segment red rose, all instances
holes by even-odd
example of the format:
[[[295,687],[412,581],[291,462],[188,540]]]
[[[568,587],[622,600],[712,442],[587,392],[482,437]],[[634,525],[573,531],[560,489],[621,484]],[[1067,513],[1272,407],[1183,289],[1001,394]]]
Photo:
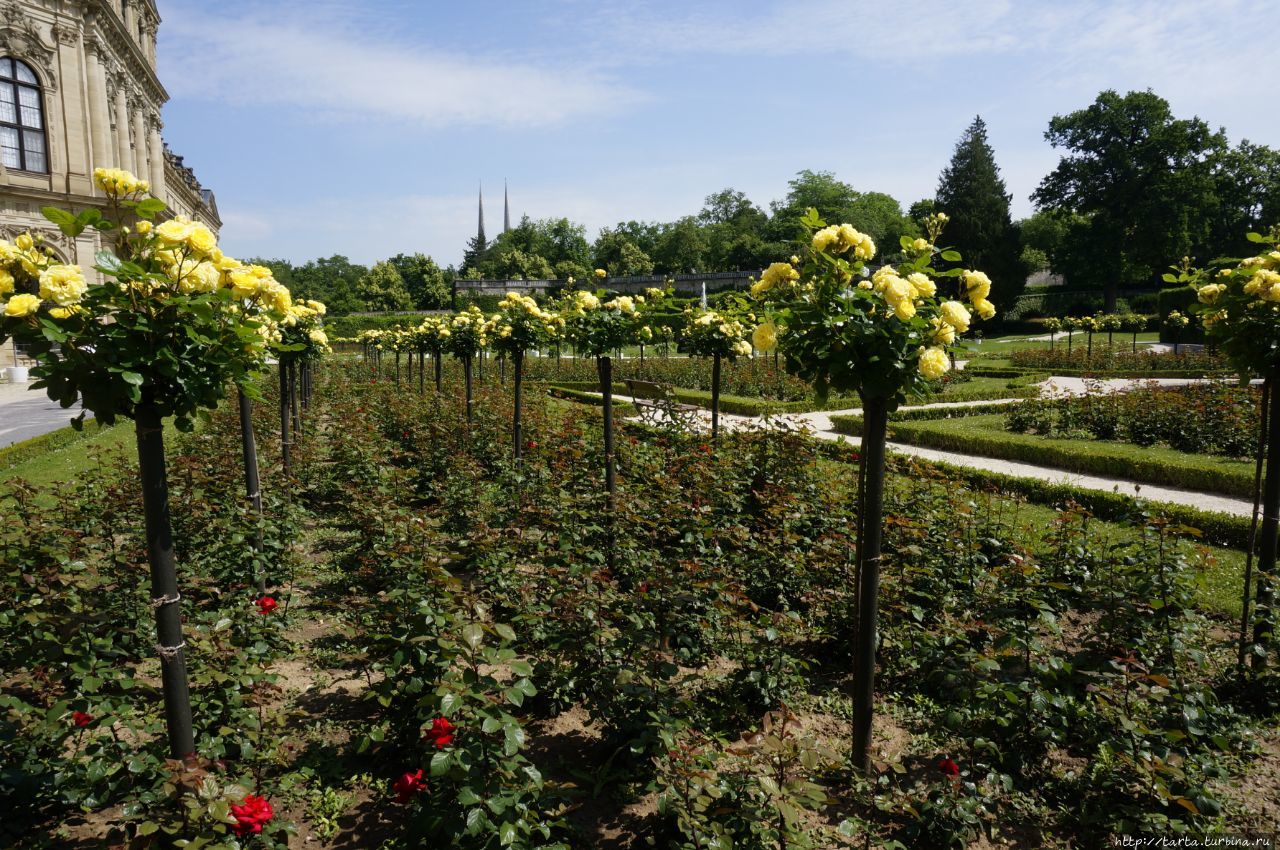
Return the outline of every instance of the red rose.
[[[93,715],[80,711],[75,711],[72,715],[73,724],[77,727],[84,727],[89,725],[94,719]]]
[[[960,776],[960,769],[957,763],[948,756],[938,762],[937,766],[940,772],[949,777],[954,778]]]
[[[527,450],[532,450],[536,449],[538,444],[533,440],[528,440],[525,446]]]
[[[644,581],[639,584],[637,588],[638,592],[643,594],[649,592],[649,583],[646,581]]]
[[[409,432],[403,430],[402,435],[402,439],[408,439],[410,435],[409,436]]]
[[[230,814],[235,818],[236,824],[232,826],[232,831],[239,837],[261,833],[264,825],[274,817],[274,812],[272,806],[265,798],[250,794],[245,797],[242,805],[230,805]]]
[[[268,596],[264,596],[255,601],[261,615],[268,615],[275,611],[279,606],[277,601],[272,597]]]
[[[433,720],[431,728],[424,733],[424,740],[431,740],[438,749],[442,749],[453,741],[453,732],[455,728],[447,719],[441,717]]]
[[[392,788],[396,795],[397,802],[403,804],[408,802],[415,795],[426,788],[426,783],[423,777],[423,769],[418,769],[413,771],[406,771],[394,781]]]
[[[711,447],[707,444],[699,444],[698,450],[704,453],[711,454]]]

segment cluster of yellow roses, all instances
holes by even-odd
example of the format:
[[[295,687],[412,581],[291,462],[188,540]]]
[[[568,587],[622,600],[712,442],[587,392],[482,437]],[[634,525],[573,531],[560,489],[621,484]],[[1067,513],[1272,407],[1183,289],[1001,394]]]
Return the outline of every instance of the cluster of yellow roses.
[[[21,233],[14,241],[0,240],[0,298],[6,299],[0,303],[0,308],[7,317],[20,318],[34,315],[45,300],[53,302],[58,315],[64,317],[72,313],[87,291],[87,283],[79,266],[54,263],[51,255],[42,246],[38,237]],[[27,292],[15,292],[20,280],[38,281],[40,296]]]
[[[129,172],[118,168],[96,168],[93,175],[95,183],[109,196],[119,198],[143,194],[149,191],[150,185],[148,181],[139,179]]]
[[[545,310],[531,297],[513,292],[507,294],[498,306],[498,312],[491,316],[485,327],[486,336],[494,340],[496,347],[512,352],[535,348],[541,343],[555,338],[562,333],[566,323],[564,317],[552,311]]]
[[[686,348],[692,353],[704,356],[719,354],[736,357],[749,357],[753,349],[752,343],[747,338],[747,326],[739,319],[725,316],[714,310],[697,311],[685,310],[686,323],[682,335]]]
[[[812,239],[812,246],[815,251],[838,255],[848,253],[858,260],[865,262],[870,261],[876,253],[876,247],[873,240],[867,235],[860,232],[847,223],[838,225],[831,225],[814,232]]]

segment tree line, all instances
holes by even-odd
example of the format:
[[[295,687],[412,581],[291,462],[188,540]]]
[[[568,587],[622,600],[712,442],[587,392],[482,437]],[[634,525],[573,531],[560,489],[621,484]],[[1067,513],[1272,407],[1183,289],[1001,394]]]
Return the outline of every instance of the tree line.
[[[443,267],[424,254],[399,254],[366,268],[338,255],[295,266],[284,260],[261,260],[290,291],[325,302],[333,313],[443,308],[450,304],[454,279],[589,279],[597,267],[614,276],[759,270],[792,252],[804,211],[813,206],[828,221],[848,222],[874,239],[885,261],[892,261],[902,237],[920,237],[924,219],[935,211],[949,214],[947,243],[993,279],[993,301],[1008,305],[1022,292],[1028,275],[1045,269],[1064,276],[1072,289],[1102,289],[1111,311],[1119,288],[1157,287],[1170,257],[1189,256],[1204,262],[1239,253],[1239,235],[1280,220],[1280,152],[1245,140],[1232,147],[1223,129],[1213,131],[1201,118],[1178,119],[1164,99],[1151,92],[1102,92],[1088,108],[1052,118],[1044,138],[1063,155],[1030,196],[1037,212],[1022,221],[1012,220],[1009,195],[981,116],[963,132],[933,196],[903,208],[899,200],[879,191],[861,191],[830,172],[802,170],[789,182],[787,194],[764,208],[731,186],[707,196],[699,212],[668,222],[625,221],[604,229],[590,242],[585,227],[566,218],[522,219],[517,226],[489,241],[478,234],[468,242],[461,267]]]

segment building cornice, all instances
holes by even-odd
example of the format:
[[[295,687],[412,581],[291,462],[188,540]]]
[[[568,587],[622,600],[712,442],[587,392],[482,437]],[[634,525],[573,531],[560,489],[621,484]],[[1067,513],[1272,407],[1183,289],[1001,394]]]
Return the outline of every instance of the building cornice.
[[[127,65],[131,77],[145,88],[147,94],[158,107],[169,101],[169,96],[142,50],[106,0],[84,0],[85,11],[84,15],[86,46],[93,46],[101,51],[102,44],[91,45],[90,41],[101,39],[120,63]]]

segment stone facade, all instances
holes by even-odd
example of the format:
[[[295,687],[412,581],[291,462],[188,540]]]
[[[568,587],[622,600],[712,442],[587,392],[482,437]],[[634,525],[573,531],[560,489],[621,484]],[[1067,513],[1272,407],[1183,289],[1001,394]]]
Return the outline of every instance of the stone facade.
[[[21,232],[41,233],[64,261],[90,267],[98,247],[95,230],[75,240],[64,236],[40,215],[41,207],[53,205],[76,211],[105,204],[105,199],[91,177],[96,167],[120,167],[150,181],[153,194],[166,202],[172,211],[206,223],[216,234],[221,223],[212,193],[202,187],[192,171],[163,142],[161,112],[168,96],[156,73],[156,39],[160,18],[154,0],[0,0],[0,144],[7,146],[0,158],[0,238],[10,239]],[[40,114],[4,102],[16,90],[22,107],[39,100]],[[5,58],[21,63],[8,73],[14,82],[4,83]],[[12,351],[0,351],[0,366],[12,363]],[[19,154],[11,141],[19,137],[27,144]]]

